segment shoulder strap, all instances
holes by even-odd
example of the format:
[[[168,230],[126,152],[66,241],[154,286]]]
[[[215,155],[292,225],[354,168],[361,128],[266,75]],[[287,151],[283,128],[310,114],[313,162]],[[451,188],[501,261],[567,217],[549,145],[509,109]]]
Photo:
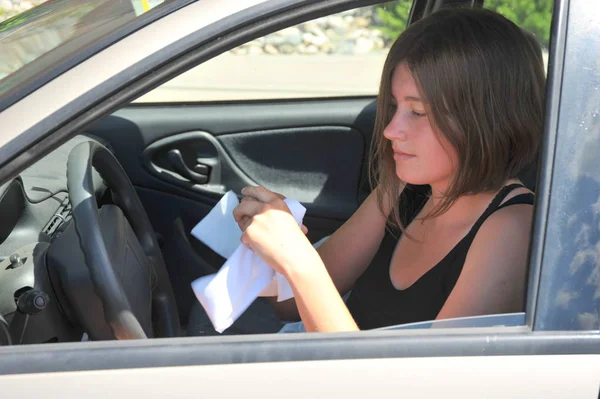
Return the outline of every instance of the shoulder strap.
[[[524,187],[523,185],[518,183],[514,183],[503,187],[498,193],[484,212],[473,226],[471,230],[468,235],[472,236],[477,233],[477,232],[486,219],[492,214],[499,209],[500,209],[513,201],[513,199],[520,197],[521,195],[516,196],[504,204],[500,205],[507,195],[514,190],[518,188]],[[527,193],[522,195],[528,195]]]
[[[498,206],[495,210],[496,211],[509,206],[519,204],[524,204],[533,205],[535,200],[535,198],[534,194],[530,193],[526,193],[524,194],[519,194]]]

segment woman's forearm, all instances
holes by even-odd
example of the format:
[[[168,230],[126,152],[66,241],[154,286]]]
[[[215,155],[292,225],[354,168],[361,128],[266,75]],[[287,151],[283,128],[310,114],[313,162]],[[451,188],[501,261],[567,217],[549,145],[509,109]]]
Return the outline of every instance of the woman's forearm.
[[[318,256],[311,256],[303,266],[292,268],[286,277],[294,292],[297,308],[307,331],[312,332],[326,332],[357,331],[358,328],[321,260]]]

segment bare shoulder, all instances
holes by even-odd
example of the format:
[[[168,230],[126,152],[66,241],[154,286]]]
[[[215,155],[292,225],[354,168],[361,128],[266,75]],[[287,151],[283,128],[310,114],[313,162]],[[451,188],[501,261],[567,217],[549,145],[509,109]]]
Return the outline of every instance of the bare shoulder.
[[[471,248],[475,252],[483,251],[492,254],[505,254],[516,251],[520,252],[527,251],[531,231],[533,212],[533,206],[529,204],[515,204],[499,209],[487,218],[476,235]]]

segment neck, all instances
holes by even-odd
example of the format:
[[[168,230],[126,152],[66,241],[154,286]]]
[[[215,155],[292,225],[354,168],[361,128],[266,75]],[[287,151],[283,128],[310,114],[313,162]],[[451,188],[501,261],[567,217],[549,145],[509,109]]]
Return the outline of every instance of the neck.
[[[493,193],[483,193],[475,195],[464,195],[458,198],[447,211],[435,219],[443,223],[453,223],[457,222],[461,223],[470,216],[480,213],[480,209],[485,207],[491,200],[495,194]],[[434,209],[438,207],[444,199],[445,194],[447,191],[449,186],[449,182],[438,183],[430,184],[432,194],[429,203],[430,209]]]
[[[430,200],[433,207],[437,207],[443,200],[449,186],[449,181],[443,181],[430,184],[431,190],[431,198]]]

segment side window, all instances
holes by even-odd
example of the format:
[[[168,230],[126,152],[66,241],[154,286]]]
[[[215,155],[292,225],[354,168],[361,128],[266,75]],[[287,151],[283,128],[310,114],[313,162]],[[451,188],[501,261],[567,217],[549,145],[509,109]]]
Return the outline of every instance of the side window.
[[[338,97],[377,95],[381,71],[390,46],[399,33],[404,30],[413,0],[397,0],[382,4],[354,9],[314,20],[281,30],[242,45],[216,57],[179,76],[140,98],[135,102],[186,102]]]
[[[554,0],[484,0],[484,6],[503,15],[534,36],[541,47],[545,66],[547,67],[551,24]]]

